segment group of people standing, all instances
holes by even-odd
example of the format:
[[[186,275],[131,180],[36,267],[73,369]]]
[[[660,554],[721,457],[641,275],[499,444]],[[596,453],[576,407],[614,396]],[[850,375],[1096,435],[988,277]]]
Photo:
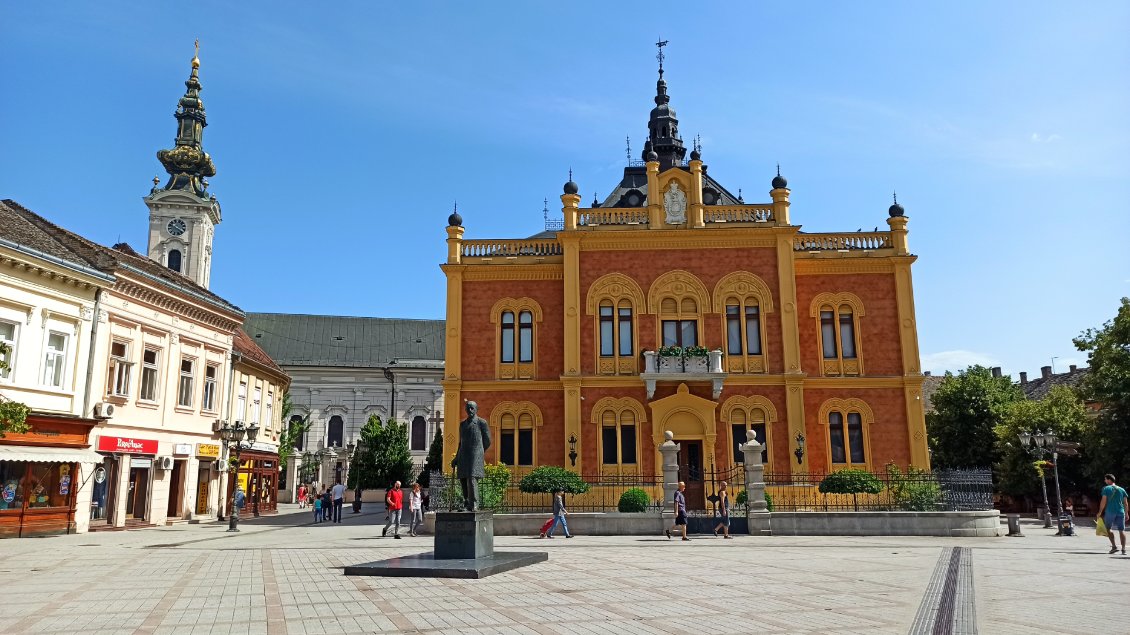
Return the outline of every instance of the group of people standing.
[[[314,523],[329,522],[340,523],[344,499],[345,487],[339,480],[331,487],[323,486],[311,485],[308,489],[305,484],[299,485],[297,496],[300,509],[309,507],[313,510]]]
[[[393,538],[398,539],[402,538],[399,533],[404,505],[404,495],[401,482],[397,480],[390,489],[386,491],[385,500],[386,512],[386,524],[382,532],[382,537],[386,537],[390,528],[393,528]],[[408,531],[410,536],[415,537],[419,535],[417,530],[423,525],[423,497],[420,483],[413,483],[408,502],[410,515]]]

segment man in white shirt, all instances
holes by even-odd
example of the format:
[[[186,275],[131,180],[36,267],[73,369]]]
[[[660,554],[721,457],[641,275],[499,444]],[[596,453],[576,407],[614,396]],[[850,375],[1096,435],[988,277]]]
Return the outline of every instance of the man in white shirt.
[[[332,488],[333,510],[333,522],[337,523],[341,523],[341,517],[345,488],[339,479]]]

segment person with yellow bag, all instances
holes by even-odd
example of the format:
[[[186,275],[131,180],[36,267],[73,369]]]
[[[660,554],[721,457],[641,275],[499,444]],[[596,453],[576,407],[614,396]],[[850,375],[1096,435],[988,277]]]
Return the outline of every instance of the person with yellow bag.
[[[1119,550],[1115,540],[1115,532],[1119,532],[1121,547],[1121,554],[1126,556],[1126,537],[1125,533],[1128,513],[1127,496],[1126,490],[1116,484],[1115,477],[1111,474],[1105,474],[1104,479],[1106,485],[1103,489],[1097,521],[1096,533],[1101,536],[1104,529],[1111,544],[1110,554],[1116,554]]]

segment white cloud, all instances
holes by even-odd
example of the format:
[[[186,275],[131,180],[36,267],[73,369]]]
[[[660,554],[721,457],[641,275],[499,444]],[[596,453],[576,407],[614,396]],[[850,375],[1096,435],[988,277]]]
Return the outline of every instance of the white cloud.
[[[921,360],[923,370],[938,374],[950,371],[956,372],[964,369],[971,365],[979,365],[990,367],[999,365],[998,360],[990,355],[966,350],[952,350],[933,353],[923,355]]]
[[[1061,139],[1060,135],[1054,133],[1047,136],[1043,136],[1038,133],[1032,133],[1030,138],[1032,142],[1037,143],[1050,143]]]

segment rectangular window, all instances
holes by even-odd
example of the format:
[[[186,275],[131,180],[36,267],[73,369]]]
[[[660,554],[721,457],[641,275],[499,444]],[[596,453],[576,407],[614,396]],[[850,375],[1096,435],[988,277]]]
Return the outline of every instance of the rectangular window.
[[[843,464],[847,463],[846,457],[844,431],[843,426],[843,415],[838,412],[832,412],[829,416],[829,429],[832,464]]]
[[[680,323],[680,346],[685,347],[697,346],[697,320],[682,320]]]
[[[195,360],[183,357],[180,366],[180,373],[178,389],[178,406],[187,407],[192,407],[194,394],[194,370]]]
[[[10,379],[15,357],[17,327],[16,323],[4,321],[0,321],[0,344],[5,345],[0,347],[2,349],[6,348],[6,352],[0,350],[0,379]]]
[[[532,313],[527,311],[522,311],[519,316],[519,362],[533,362],[533,336]]]
[[[270,389],[267,394],[266,407],[266,427],[270,430],[273,426],[273,407],[274,393]]]
[[[499,457],[500,463],[511,466],[515,466],[515,432],[512,430],[503,430],[501,433],[501,439]]]
[[[747,442],[746,433],[746,428],[745,424],[731,424],[732,434],[732,444],[734,455],[734,464],[744,464],[744,453],[739,446]]]
[[[840,328],[841,348],[844,359],[852,359],[856,357],[856,353],[854,337],[854,325],[852,312],[841,312],[839,317],[840,321]]]
[[[128,349],[128,344],[124,342],[112,341],[110,355],[109,373],[107,391],[111,395],[124,397],[129,395],[130,373],[132,364],[129,360]]]
[[[637,464],[636,451],[636,428],[634,424],[624,424],[620,426],[621,454],[621,464]]]
[[[662,322],[663,346],[679,346],[678,321],[674,320],[665,320]]]
[[[533,429],[527,428],[518,430],[518,466],[533,466]]]
[[[262,394],[262,388],[258,386],[254,388],[249,421],[254,424],[259,423]]]
[[[512,363],[514,360],[514,340],[515,332],[514,315],[511,311],[502,313],[501,336],[501,351],[500,360],[504,363]]]
[[[236,421],[242,421],[246,419],[247,397],[247,382],[240,382],[237,394],[237,402],[234,417]]]
[[[617,428],[614,426],[604,426],[602,429],[602,463],[609,465],[617,463]]]
[[[202,399],[202,410],[212,412],[215,408],[215,398],[217,382],[217,371],[218,369],[216,365],[206,365],[204,388]]]
[[[156,401],[158,373],[158,351],[151,349],[146,349],[143,353],[143,363],[139,399],[147,401]]]
[[[743,350],[742,343],[742,337],[740,309],[739,305],[727,305],[726,310],[727,346],[727,354],[734,355],[741,355]]]
[[[761,347],[760,326],[759,307],[755,306],[747,306],[745,311],[746,325],[746,339],[748,351],[750,355],[760,355],[762,352]]]
[[[835,317],[833,311],[820,311],[821,327],[821,336],[823,356],[824,359],[836,359],[837,355],[835,325]]]
[[[601,306],[599,318],[600,322],[600,356],[613,356],[615,348],[613,338],[614,338],[613,307],[609,306]]]
[[[618,334],[619,340],[619,354],[622,356],[631,356],[633,352],[632,317],[632,309],[627,307],[623,307],[618,310],[619,320],[618,324],[619,330]]]
[[[855,464],[861,464],[865,463],[864,439],[861,418],[861,414],[852,412],[848,414],[848,440],[850,451],[851,462]]]
[[[52,331],[48,336],[42,383],[47,386],[59,388],[63,387],[63,379],[67,353],[68,335]]]

